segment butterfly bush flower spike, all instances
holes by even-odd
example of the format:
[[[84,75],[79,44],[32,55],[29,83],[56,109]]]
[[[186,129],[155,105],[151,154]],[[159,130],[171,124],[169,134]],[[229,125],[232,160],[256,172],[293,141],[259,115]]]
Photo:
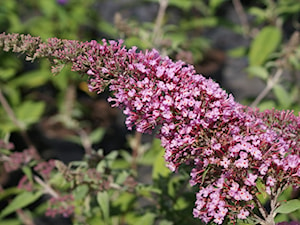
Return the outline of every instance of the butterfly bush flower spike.
[[[271,110],[260,112],[237,103],[232,95],[228,94],[214,81],[196,73],[194,67],[181,61],[173,62],[170,58],[161,56],[157,50],[138,51],[136,47],[126,49],[122,41],[109,41],[103,40],[101,45],[95,41],[83,42],[56,39],[52,38],[45,42],[31,36],[0,34],[0,46],[6,51],[26,52],[29,59],[47,57],[53,62],[53,72],[58,72],[65,63],[72,63],[72,70],[88,75],[90,90],[100,94],[107,86],[113,95],[107,100],[115,107],[123,108],[128,129],[135,129],[140,132],[146,133],[158,128],[158,135],[165,150],[165,158],[167,165],[172,171],[176,171],[183,165],[188,165],[190,172],[190,184],[198,187],[193,215],[206,223],[224,224],[233,223],[237,220],[244,220],[250,217],[255,219],[257,223],[266,224],[270,220],[270,216],[262,206],[257,197],[258,190],[256,182],[262,183],[270,197],[272,206],[271,211],[274,212],[278,195],[290,185],[299,186],[300,168],[300,142],[299,137],[300,119],[291,112]],[[256,205],[260,213],[255,215],[253,209]]]

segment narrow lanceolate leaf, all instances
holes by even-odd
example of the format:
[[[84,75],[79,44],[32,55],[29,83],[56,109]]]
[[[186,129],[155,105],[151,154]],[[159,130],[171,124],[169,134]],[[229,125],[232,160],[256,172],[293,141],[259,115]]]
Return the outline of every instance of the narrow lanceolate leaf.
[[[249,62],[250,66],[260,66],[264,63],[265,63],[268,58],[270,54],[274,52],[278,46],[281,40],[281,32],[279,28],[271,26],[266,26],[268,27],[263,28],[253,41],[250,47],[249,56]]]
[[[14,212],[19,209],[23,208],[33,203],[39,198],[41,197],[42,193],[43,192],[38,192],[34,193],[30,192],[22,192],[13,199],[7,207],[3,209],[3,210],[0,214],[0,219]]]
[[[109,208],[109,196],[107,192],[105,191],[101,192],[100,191],[97,195],[97,201],[100,207],[101,211],[103,215],[104,220],[108,225],[109,221],[109,217],[110,213]]]
[[[285,203],[284,203],[275,210],[275,213],[280,213],[287,214],[295,211],[299,209],[300,209],[300,200],[298,199],[292,199],[294,200],[290,200]]]

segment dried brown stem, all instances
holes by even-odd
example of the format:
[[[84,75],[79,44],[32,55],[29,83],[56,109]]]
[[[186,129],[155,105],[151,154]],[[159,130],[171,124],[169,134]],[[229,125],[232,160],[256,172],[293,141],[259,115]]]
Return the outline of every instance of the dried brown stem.
[[[50,195],[55,198],[59,198],[59,194],[53,189],[52,190],[51,186],[46,183],[41,179],[37,176],[34,176],[34,180],[40,185],[42,186],[45,193]]]

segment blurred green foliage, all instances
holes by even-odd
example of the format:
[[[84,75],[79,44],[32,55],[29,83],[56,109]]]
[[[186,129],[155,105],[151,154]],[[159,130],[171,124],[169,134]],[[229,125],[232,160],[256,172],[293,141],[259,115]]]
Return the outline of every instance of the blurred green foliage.
[[[249,40],[249,46],[240,46],[225,53],[229,56],[246,57],[249,63],[245,70],[250,76],[258,78],[266,84],[265,93],[253,105],[263,109],[267,108],[290,109],[300,112],[300,80],[299,76],[300,62],[299,18],[300,2],[292,0],[270,0],[246,1],[242,11],[237,10],[235,3],[240,1],[216,0],[169,0],[164,12],[162,6],[157,8],[162,10],[163,16],[161,21],[157,18],[152,21],[142,22],[134,18],[125,18],[120,14],[116,14],[114,25],[104,19],[97,9],[105,1],[89,0],[47,0],[43,1],[27,0],[0,1],[0,32],[8,32],[26,33],[46,39],[52,37],[81,40],[100,39],[104,37],[114,39],[124,38],[127,46],[137,45],[140,49],[157,48],[163,54],[176,59],[176,54],[191,52],[193,63],[199,63],[205,59],[205,53],[213,47],[211,40],[204,32],[222,27],[233,31]],[[188,183],[189,174],[184,173],[172,174],[166,169],[163,157],[163,152],[158,141],[154,140],[151,147],[142,144],[132,154],[124,150],[116,150],[105,156],[97,148],[80,162],[72,162],[65,172],[59,171],[52,174],[47,184],[60,193],[72,193],[75,197],[74,203],[75,207],[72,224],[102,224],[165,225],[179,224],[184,225],[200,224],[198,220],[193,219],[192,214],[195,199],[194,192]],[[0,137],[8,139],[11,132],[18,131],[27,132],[33,124],[37,124],[43,119],[54,118],[68,128],[80,131],[86,126],[80,119],[84,118],[86,111],[83,104],[78,101],[77,90],[88,93],[84,79],[65,68],[57,77],[53,78],[50,73],[50,65],[46,60],[34,64],[24,63],[22,57],[0,52],[0,89],[19,123],[17,125],[8,114],[7,109],[0,107]],[[26,207],[37,200],[45,189],[40,183],[34,182],[34,192],[22,191],[14,187],[0,191],[0,200],[12,200],[8,206],[0,213],[0,224],[23,224],[24,218],[17,216],[12,219],[5,216],[21,208],[31,218],[43,215],[47,206],[43,203],[33,210],[27,210]],[[112,186],[109,190],[99,191],[93,182],[84,176],[91,167],[101,172],[104,180],[109,180]],[[283,207],[277,221],[300,220],[299,201],[287,204],[289,208],[299,210],[294,212]],[[227,20],[222,12],[227,6],[235,9],[239,18],[252,18],[236,23]],[[104,127],[90,130],[85,140],[93,143],[102,139],[105,132]],[[150,168],[150,183],[137,180],[142,176],[139,171],[140,167]],[[32,162],[22,168],[28,177],[33,177],[30,168],[37,163]],[[163,0],[144,0],[142,4],[162,4]],[[127,139],[132,150],[138,138]],[[123,187],[124,182],[132,178],[136,184]],[[79,143],[83,141],[74,134],[69,140]],[[289,199],[291,194],[290,190],[283,193],[283,199]],[[1,155],[9,156],[10,152],[1,148]],[[92,156],[97,156],[96,165],[90,164]],[[83,175],[82,181],[78,181],[76,174]],[[245,99],[246,104],[251,104],[254,99]],[[66,173],[72,174],[72,180],[68,180]],[[96,97],[85,94],[92,99]]]

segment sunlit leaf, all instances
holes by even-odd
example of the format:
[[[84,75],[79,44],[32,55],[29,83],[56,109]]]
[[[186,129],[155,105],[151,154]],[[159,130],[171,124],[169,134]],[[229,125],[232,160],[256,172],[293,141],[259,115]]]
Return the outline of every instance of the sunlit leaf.
[[[78,186],[74,189],[73,194],[73,195],[75,198],[75,200],[81,200],[83,199],[87,196],[89,189],[90,188],[86,185],[79,185],[81,186]]]
[[[98,128],[94,130],[93,131],[89,136],[91,142],[94,143],[99,143],[103,138],[105,133],[105,129],[103,127],[99,127],[101,128]]]
[[[97,197],[97,201],[101,209],[101,211],[103,215],[104,221],[108,224],[109,221],[110,209],[109,197],[108,192],[104,191],[102,192],[98,192]]]
[[[154,223],[154,222],[156,215],[153,213],[149,212],[145,214],[134,223],[133,225],[153,225]]]
[[[281,40],[281,32],[279,28],[270,26],[266,26],[268,27],[263,28],[259,33],[254,39],[250,47],[249,56],[249,62],[250,66],[259,66],[263,64],[268,58],[271,53],[275,51],[279,44]]]
[[[153,163],[153,166],[152,177],[154,180],[159,179],[160,175],[162,177],[166,177],[172,172],[166,166],[166,162],[164,158],[164,152],[163,150],[159,152],[156,158]]]
[[[25,102],[16,108],[15,110],[17,118],[26,126],[36,122],[39,120],[43,113],[45,108],[45,103],[43,102],[37,102],[29,101],[25,101]]]
[[[27,206],[34,202],[39,198],[41,197],[42,193],[43,192],[38,192],[34,193],[30,192],[22,192],[13,199],[6,208],[4,208],[0,214],[0,218],[2,218],[16,211],[17,210]]]
[[[112,204],[120,209],[121,212],[128,211],[128,210],[132,204],[136,201],[136,196],[134,194],[126,192],[123,193],[114,200]]]
[[[50,71],[40,70],[35,70],[33,71],[27,72],[22,74],[22,75],[17,77],[14,79],[10,81],[10,85],[17,87],[25,87],[32,88],[40,86],[44,84],[51,78],[50,73]]]
[[[268,71],[264,67],[260,66],[251,66],[249,67],[248,67],[246,71],[252,76],[254,76],[259,78],[263,80],[267,80],[267,79],[269,75]]]
[[[281,204],[275,211],[275,213],[283,213],[285,214],[293,212],[299,209],[300,209],[300,200],[298,199],[293,199],[291,200],[290,200],[286,202]]]
[[[21,221],[18,219],[8,219],[6,220],[2,220],[0,221],[0,225],[22,225]]]

